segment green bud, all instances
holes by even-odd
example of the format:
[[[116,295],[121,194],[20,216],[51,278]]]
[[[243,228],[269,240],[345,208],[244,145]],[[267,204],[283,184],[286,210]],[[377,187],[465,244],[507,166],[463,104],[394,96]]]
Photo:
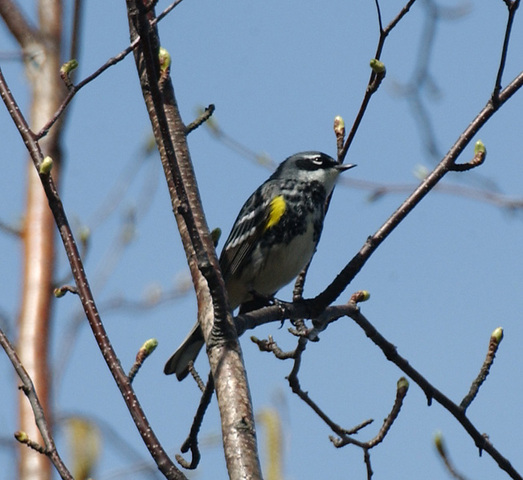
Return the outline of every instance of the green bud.
[[[370,299],[370,292],[365,290],[361,290],[360,292],[361,294],[361,298],[360,302],[367,301]]]
[[[442,457],[446,457],[446,448],[444,442],[442,433],[438,431],[434,436],[434,443],[438,452]]]
[[[39,168],[39,173],[44,175],[48,175],[51,171],[53,166],[53,161],[51,157],[50,156],[46,156],[42,161]]]
[[[88,241],[90,237],[91,231],[90,233],[90,228],[86,226],[82,226],[79,232],[79,238],[82,244],[86,244]]]
[[[383,62],[380,61],[374,58],[370,60],[370,66],[374,73],[379,74],[385,74],[386,72],[386,68]]]
[[[22,443],[27,443],[29,439],[29,438],[26,432],[22,431],[16,431],[14,434],[15,439],[19,442]]]
[[[336,116],[334,120],[334,131],[337,137],[338,136],[342,136],[342,138],[345,134],[345,123],[342,117],[340,116]]]
[[[478,140],[475,144],[474,150],[474,154],[476,155],[479,154],[486,155],[486,148],[482,141],[480,140]]]
[[[59,287],[58,287],[53,290],[53,294],[56,298],[60,298],[64,296],[65,296],[66,292],[67,291]]]
[[[425,166],[419,164],[415,166],[414,172],[413,172],[415,177],[419,180],[425,180],[427,176],[428,176],[430,172],[428,168]]]
[[[160,47],[159,50],[159,58],[160,68],[162,73],[166,72],[170,67],[171,65],[171,57],[167,49]]]
[[[370,296],[370,292],[369,292],[365,290],[359,290],[352,294],[350,298],[350,302],[353,303],[358,303],[363,302],[369,300]]]
[[[222,233],[221,229],[220,228],[216,228],[211,231],[211,238],[215,247],[217,246]]]
[[[407,379],[404,377],[402,377],[398,380],[397,385],[397,390],[405,390],[405,392],[407,391],[409,387],[409,383]]]
[[[158,340],[154,338],[153,338],[151,339],[150,339],[145,342],[144,343],[140,349],[140,350],[144,351],[147,355],[149,355],[154,352],[158,345]]]
[[[68,75],[74,70],[78,67],[79,63],[76,59],[72,59],[67,62],[66,62],[61,66],[60,71],[61,75]]]
[[[503,338],[504,332],[503,334],[503,330],[501,327],[497,327],[492,333],[491,336],[491,340],[495,341],[498,345],[500,343]]]

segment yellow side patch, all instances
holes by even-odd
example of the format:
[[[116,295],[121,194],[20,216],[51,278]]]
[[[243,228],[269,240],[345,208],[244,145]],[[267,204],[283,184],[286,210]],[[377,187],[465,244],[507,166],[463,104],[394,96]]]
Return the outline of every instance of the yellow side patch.
[[[277,224],[283,215],[286,209],[286,204],[284,199],[282,195],[277,196],[271,201],[269,206],[270,210],[269,214],[265,228],[266,230]]]

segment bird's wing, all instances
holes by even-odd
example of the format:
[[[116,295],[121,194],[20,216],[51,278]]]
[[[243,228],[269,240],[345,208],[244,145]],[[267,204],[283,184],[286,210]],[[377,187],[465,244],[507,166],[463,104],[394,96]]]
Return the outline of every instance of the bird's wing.
[[[239,213],[232,230],[225,244],[220,257],[220,264],[225,281],[226,280],[239,273],[244,266],[244,262],[260,238],[266,230],[277,223],[285,211],[285,203],[282,196],[274,196],[270,194],[273,190],[267,182],[265,188],[266,199],[262,199],[261,188],[256,191],[245,203]]]

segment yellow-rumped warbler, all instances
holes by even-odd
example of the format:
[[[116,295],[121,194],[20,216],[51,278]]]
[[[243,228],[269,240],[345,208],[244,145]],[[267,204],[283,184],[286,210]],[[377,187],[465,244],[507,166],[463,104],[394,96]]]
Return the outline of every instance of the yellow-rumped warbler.
[[[283,161],[270,178],[257,189],[245,203],[240,211],[220,256],[220,264],[228,295],[230,307],[234,310],[238,306],[254,302],[256,298],[273,296],[278,290],[292,281],[309,262],[317,246],[322,230],[327,200],[333,189],[339,173],[355,166],[351,164],[340,164],[324,153],[311,151],[296,154]],[[175,373],[180,381],[188,375],[188,363],[195,360],[204,343],[202,332],[197,321],[185,340],[167,362],[164,369],[165,374]]]

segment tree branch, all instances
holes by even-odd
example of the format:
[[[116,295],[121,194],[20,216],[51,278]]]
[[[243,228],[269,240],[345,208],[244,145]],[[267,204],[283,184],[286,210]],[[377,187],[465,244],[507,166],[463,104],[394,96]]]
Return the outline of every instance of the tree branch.
[[[167,182],[173,209],[195,287],[198,303],[198,319],[208,346],[207,350],[221,414],[224,448],[230,479],[261,478],[261,471],[257,451],[253,412],[240,349],[228,305],[224,285],[214,247],[203,212],[186,140],[187,130],[180,117],[171,81],[165,65],[159,66],[160,41],[155,28],[154,12],[150,10],[139,0],[127,0],[129,23],[131,39],[141,37],[139,48],[134,52],[144,99],[148,110]]]
[[[68,258],[85,314],[101,352],[112,374],[142,438],[151,455],[164,475],[169,479],[184,479],[185,477],[168,457],[147,420],[146,416],[111,344],[100,317],[83,265],[76,243],[61,201],[52,178],[48,173],[40,173],[39,178],[42,184],[62,240]],[[0,94],[29,152],[37,171],[40,171],[43,156],[36,136],[30,129],[7,85],[0,68]]]
[[[359,312],[350,307],[346,312],[364,331],[369,339],[380,348],[387,359],[396,365],[420,387],[424,392],[430,406],[433,399],[445,408],[458,421],[473,440],[480,452],[485,451],[493,458],[501,469],[507,472],[511,478],[519,480],[523,478],[514,468],[511,464],[493,445],[484,434],[478,431],[474,425],[465,414],[465,410],[452,401],[422,376],[406,359],[399,355],[395,346],[384,338],[370,322]],[[346,306],[336,307],[343,309]]]
[[[46,419],[45,413],[40,402],[33,383],[30,377],[21,362],[15,350],[2,330],[0,330],[0,346],[4,349],[23,385],[21,388],[29,401],[34,415],[34,419],[43,439],[45,446],[44,453],[51,461],[63,480],[73,480],[73,477],[62,460],[56,448],[49,425]]]
[[[357,115],[353,123],[353,125],[341,150],[339,148],[338,161],[343,162],[359,127],[371,98],[376,91],[380,83],[384,76],[385,70],[380,74],[373,69],[369,79],[364,97]],[[399,22],[408,12],[416,0],[409,0],[393,20],[389,23],[387,27],[383,28],[379,1],[375,0],[380,34],[375,54],[373,60],[378,61],[380,60],[384,44],[387,37]]]
[[[31,43],[38,43],[39,39],[39,32],[34,26],[30,24],[28,20],[18,6],[13,0],[2,0],[0,3],[0,14],[6,25],[21,47],[25,50]]]
[[[345,267],[325,290],[316,297],[308,302],[311,309],[309,317],[314,317],[328,305],[335,301],[361,269],[373,253],[401,222],[441,180],[447,172],[454,169],[458,158],[475,135],[500,108],[509,99],[523,86],[523,71],[504,89],[500,92],[498,100],[495,104],[490,100],[463,132],[449,151],[434,169],[382,226],[376,233],[369,237],[364,245],[356,255]]]
[[[494,104],[497,104],[499,100],[499,94],[502,88],[502,81],[508,50],[514,17],[519,6],[521,0],[515,0],[506,2],[508,10],[508,16],[505,33],[500,62],[494,88],[491,99]]]

